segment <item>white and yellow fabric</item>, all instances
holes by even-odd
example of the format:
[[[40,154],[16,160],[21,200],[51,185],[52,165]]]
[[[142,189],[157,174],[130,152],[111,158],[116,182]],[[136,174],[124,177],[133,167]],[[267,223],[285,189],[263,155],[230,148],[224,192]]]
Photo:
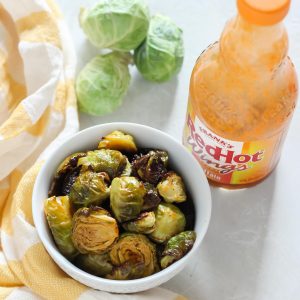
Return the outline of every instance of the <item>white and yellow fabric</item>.
[[[67,276],[50,258],[39,239],[33,223],[31,209],[31,198],[34,182],[45,157],[64,139],[78,130],[78,118],[73,84],[75,71],[75,54],[66,28],[59,11],[51,0],[0,0],[0,219],[1,223],[0,268],[0,299],[73,299],[166,299],[183,299],[182,297],[163,289],[158,288],[135,295],[114,295],[90,289]]]

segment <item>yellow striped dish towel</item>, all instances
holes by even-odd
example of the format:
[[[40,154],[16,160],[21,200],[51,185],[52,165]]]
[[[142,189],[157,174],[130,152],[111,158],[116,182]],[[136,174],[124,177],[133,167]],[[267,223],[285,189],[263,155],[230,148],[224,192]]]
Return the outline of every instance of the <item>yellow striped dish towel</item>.
[[[33,299],[109,299],[137,299],[183,299],[182,297],[164,289],[158,288],[134,295],[115,295],[90,289],[69,277],[54,263],[45,250],[39,239],[32,220],[31,199],[34,182],[44,159],[61,141],[78,130],[78,118],[73,83],[75,71],[76,59],[67,28],[57,7],[51,0],[0,0],[0,207],[1,229],[0,260],[0,299],[16,299],[20,300]]]

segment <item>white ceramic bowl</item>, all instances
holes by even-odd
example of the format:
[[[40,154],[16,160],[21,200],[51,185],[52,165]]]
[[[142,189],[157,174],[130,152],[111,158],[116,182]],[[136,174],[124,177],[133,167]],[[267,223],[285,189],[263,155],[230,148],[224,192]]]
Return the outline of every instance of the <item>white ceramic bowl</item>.
[[[58,147],[48,158],[44,164],[36,180],[33,193],[32,205],[34,222],[40,238],[49,254],[61,269],[78,281],[92,288],[105,291],[117,293],[131,293],[150,289],[163,283],[170,279],[183,269],[189,262],[193,256],[198,254],[200,245],[207,230],[211,213],[211,196],[209,186],[203,171],[194,157],[177,141],[165,133],[153,128],[133,123],[110,123],[108,124],[98,125],[84,130],[71,137]],[[182,176],[194,202],[195,210],[195,230],[197,234],[195,243],[191,251],[181,259],[167,268],[155,274],[141,279],[120,281],[105,279],[94,276],[79,269],[65,258],[58,250],[54,242],[45,217],[43,209],[43,203],[46,198],[52,177],[60,162],[69,155],[75,152],[96,148],[99,139],[114,130],[121,130],[134,136],[138,147],[145,147],[161,149],[168,151],[170,159],[170,165]]]

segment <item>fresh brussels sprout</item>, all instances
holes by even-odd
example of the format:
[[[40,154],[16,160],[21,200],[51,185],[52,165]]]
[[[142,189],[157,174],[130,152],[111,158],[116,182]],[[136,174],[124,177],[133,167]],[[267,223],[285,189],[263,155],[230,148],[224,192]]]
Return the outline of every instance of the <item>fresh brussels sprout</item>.
[[[95,6],[90,9],[81,11],[80,18],[80,24],[91,43],[100,48],[107,48],[120,51],[129,51],[134,49],[143,41],[146,36],[149,25],[149,10],[146,4],[143,0],[100,0]]]
[[[129,161],[127,157],[126,158],[126,165],[123,171],[120,176],[131,176],[132,171],[132,167],[130,162]]]
[[[128,89],[130,81],[130,75],[128,65],[132,59],[129,53],[117,53],[113,52],[105,55],[98,55],[91,60],[81,71],[78,76],[76,82],[76,90],[79,108],[83,112],[93,115],[104,115],[112,112],[121,105],[123,97],[126,93]]]
[[[114,178],[111,184],[110,199],[110,204],[114,215],[119,222],[123,222],[131,220],[137,217],[141,211],[143,204],[143,197],[145,196],[146,192],[145,188],[142,182],[141,182],[134,177],[127,177],[122,177]]]
[[[49,191],[49,197],[54,196],[66,195],[69,194],[70,188],[73,183],[78,175],[81,168],[77,168],[77,163],[79,158],[86,156],[86,153],[82,152],[78,152],[80,153],[75,153],[71,155],[64,159],[64,161],[60,164],[55,173]]]
[[[55,242],[60,252],[69,259],[73,259],[78,252],[73,243],[71,238],[72,232],[72,210],[69,198],[68,196],[57,197],[53,196],[45,200],[44,205],[44,209],[48,224],[53,236]]]
[[[109,250],[116,241],[119,235],[118,225],[115,219],[111,217],[108,211],[99,207],[92,207],[88,208],[84,207],[77,210],[73,217],[73,224],[72,239],[75,246],[81,254],[88,254],[86,253],[94,254],[102,254]]]
[[[127,233],[122,235],[116,244],[115,244],[110,252],[111,261],[114,266],[113,272],[105,277],[111,279],[121,280],[134,279],[145,277],[150,275],[157,271],[156,249],[154,244],[151,243],[146,236],[139,234],[135,234]]]
[[[166,151],[157,150],[153,150],[144,155],[140,156],[136,155],[132,163],[133,169],[133,173],[139,177],[144,181],[146,181],[152,184],[157,184],[166,172],[167,172],[168,154]]]
[[[172,204],[166,203],[160,203],[157,208],[155,212],[155,216],[156,220],[155,225],[155,229],[149,236],[152,240],[158,243],[163,243],[170,239],[173,236],[183,231],[185,227],[186,223],[185,217],[183,213],[181,212],[179,208]]]
[[[144,197],[144,201],[142,209],[142,211],[145,211],[154,210],[158,205],[161,201],[160,197],[157,190],[152,184],[146,182],[145,181],[144,186],[146,190],[146,193]]]
[[[174,172],[168,172],[164,177],[162,181],[158,184],[157,188],[159,193],[164,199],[165,201],[169,203],[176,202],[178,203],[186,201],[187,197],[186,196],[185,187],[182,178]]]
[[[125,230],[131,232],[145,234],[149,234],[154,231],[155,227],[155,213],[153,212],[143,212],[134,220],[123,223],[122,225]]]
[[[157,15],[151,18],[148,34],[145,40],[134,52],[134,60],[138,69],[144,78],[151,81],[163,82],[168,80],[179,72],[182,66],[184,54],[182,31],[170,18],[161,15]]]
[[[126,166],[127,162],[126,156],[123,155],[120,151],[107,149],[102,149],[100,150],[88,151],[86,157],[80,158],[78,161],[78,166],[82,166],[85,169],[91,169],[96,172],[105,172],[109,175],[110,179],[120,175],[124,170]]]
[[[101,277],[111,273],[113,268],[112,263],[111,265],[109,254],[107,253],[103,253],[105,254],[81,254],[76,257],[76,259],[75,264],[81,269],[89,273],[97,276],[101,276]]]
[[[81,173],[76,179],[70,190],[70,194],[69,195],[70,199],[74,205],[80,206],[101,205],[102,202],[109,197],[110,190],[107,184],[110,180],[108,176],[105,172],[96,173],[88,170]]]
[[[124,132],[118,131],[113,131],[113,132],[109,134],[102,138],[103,139],[99,142],[98,149],[103,149],[101,148],[131,152],[137,152],[137,148],[133,138],[131,135],[123,133]]]
[[[182,258],[193,246],[196,239],[196,232],[192,231],[184,231],[173,237],[169,239],[162,254],[162,257],[160,261],[160,264],[163,269]]]

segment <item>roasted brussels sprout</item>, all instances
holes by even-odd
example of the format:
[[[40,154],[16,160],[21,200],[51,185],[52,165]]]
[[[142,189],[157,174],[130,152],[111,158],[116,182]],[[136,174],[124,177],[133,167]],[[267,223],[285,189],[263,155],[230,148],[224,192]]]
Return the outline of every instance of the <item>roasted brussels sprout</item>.
[[[76,259],[75,264],[81,269],[91,274],[98,276],[104,276],[112,272],[113,267],[110,261],[109,253],[105,253],[103,254],[81,254],[76,257]]]
[[[155,245],[151,243],[147,237],[140,234],[135,234],[127,233],[122,235],[116,244],[115,244],[110,252],[110,257],[111,261],[114,266],[112,273],[106,276],[106,278],[119,280],[134,279],[141,278],[152,274],[157,271],[157,265],[156,252]]]
[[[152,240],[158,243],[163,243],[170,239],[173,236],[183,231],[185,227],[186,223],[185,217],[183,213],[175,205],[167,203],[160,203],[157,208],[155,212],[155,216],[156,220],[155,225],[155,229],[149,236]]]
[[[184,231],[173,237],[169,239],[162,254],[162,257],[160,261],[160,264],[163,269],[167,267],[176,261],[182,258],[193,246],[196,239],[196,233],[193,231]]]
[[[78,252],[73,243],[71,238],[72,232],[72,210],[68,196],[57,197],[53,196],[45,200],[44,205],[44,209],[49,226],[56,244],[61,253],[69,259],[74,258]]]
[[[84,207],[77,210],[73,217],[73,224],[72,239],[75,246],[79,251],[80,253],[84,254],[88,253],[93,254],[102,254],[109,250],[118,238],[119,234],[118,226],[116,220],[110,216],[109,212],[99,207],[92,207],[88,208]]]
[[[127,162],[126,158],[120,151],[107,149],[102,149],[100,150],[88,151],[86,157],[83,157],[78,160],[78,166],[82,166],[85,170],[90,168],[96,172],[105,172],[109,175],[110,179],[120,175],[123,171],[126,166]]]
[[[178,203],[186,201],[187,197],[186,196],[185,187],[182,178],[174,172],[168,172],[164,177],[157,187],[159,194],[163,197],[165,201],[169,203],[176,202]]]
[[[109,134],[102,138],[102,139],[99,143],[98,148],[101,149],[110,149],[123,151],[130,152],[137,152],[137,148],[133,138],[131,135],[123,133],[124,132],[118,131],[113,131],[113,132]]]
[[[132,163],[134,175],[138,176],[140,178],[144,181],[146,181],[152,184],[157,184],[163,176],[167,171],[168,155],[166,151],[157,150],[153,150],[144,155],[135,157]]]
[[[97,173],[88,170],[81,173],[76,179],[70,190],[69,196],[72,203],[78,206],[101,205],[102,202],[109,197],[110,190],[107,184],[110,180],[107,174],[103,172]]]
[[[60,164],[55,173],[49,191],[49,197],[54,196],[66,195],[69,193],[70,187],[73,183],[78,175],[81,168],[77,168],[77,163],[79,158],[86,156],[86,153],[82,152],[78,152],[80,153],[75,153],[69,156]]]
[[[134,220],[126,222],[122,224],[123,228],[127,231],[137,233],[148,234],[154,231],[155,227],[155,213],[153,212],[143,212]]]
[[[146,189],[146,194],[144,197],[144,201],[142,209],[142,211],[145,211],[154,210],[158,205],[161,201],[160,197],[157,190],[152,184],[146,182],[145,181],[144,186]]]
[[[126,165],[123,171],[120,176],[131,176],[132,171],[132,167],[127,157],[126,160]]]
[[[116,218],[119,222],[123,222],[131,220],[137,217],[141,211],[143,204],[143,197],[145,196],[146,192],[145,188],[142,182],[141,182],[134,177],[127,177],[123,176],[125,177],[114,178],[111,185],[110,198],[110,202],[111,208]]]

